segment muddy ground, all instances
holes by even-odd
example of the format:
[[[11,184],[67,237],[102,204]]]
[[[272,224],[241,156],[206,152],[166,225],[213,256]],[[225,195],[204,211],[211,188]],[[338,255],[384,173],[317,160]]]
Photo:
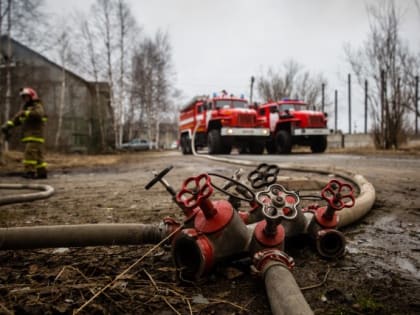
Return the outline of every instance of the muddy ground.
[[[335,260],[322,259],[306,244],[288,249],[297,264],[293,272],[309,304],[316,314],[420,314],[420,167],[418,155],[332,155],[326,154],[313,157],[303,153],[288,158],[309,165],[338,166],[364,175],[376,187],[377,199],[370,214],[357,223],[342,229],[348,240],[348,252],[344,258]],[[158,184],[148,191],[143,188],[152,177],[151,172],[174,164],[174,168],[165,178],[178,190],[185,178],[209,171],[230,175],[238,167],[218,162],[212,162],[196,157],[185,158],[179,152],[150,152],[148,153],[95,157],[49,155],[52,172],[49,179],[43,182],[55,187],[57,194],[46,200],[0,207],[0,226],[5,227],[59,224],[98,223],[146,223],[157,222],[169,215],[182,220],[181,214],[163,187]],[[81,314],[270,314],[270,307],[261,281],[250,272],[246,262],[233,262],[219,267],[198,283],[181,283],[171,260],[169,248],[165,247],[151,253],[82,310]],[[0,251],[0,314],[71,314],[146,253],[152,246],[115,246],[109,247]],[[0,183],[25,183],[13,170],[18,167],[19,154],[11,154],[7,166],[0,167]],[[281,161],[280,157],[257,157],[262,161]],[[281,171],[284,176],[303,176],[292,172]],[[17,191],[0,191],[0,197]]]

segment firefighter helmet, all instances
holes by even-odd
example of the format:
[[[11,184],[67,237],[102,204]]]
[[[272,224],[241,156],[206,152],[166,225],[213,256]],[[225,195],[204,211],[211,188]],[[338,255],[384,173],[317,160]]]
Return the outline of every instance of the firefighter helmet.
[[[38,96],[35,90],[29,87],[25,87],[20,89],[20,96],[28,95],[31,99],[32,100],[38,100]]]

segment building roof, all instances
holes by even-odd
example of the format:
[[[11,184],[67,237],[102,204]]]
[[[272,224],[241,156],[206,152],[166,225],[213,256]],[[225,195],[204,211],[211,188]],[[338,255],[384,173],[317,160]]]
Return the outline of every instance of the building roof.
[[[29,47],[18,41],[12,38],[10,38],[12,45],[15,45],[27,51],[48,63],[52,66],[57,68],[61,70],[62,66],[51,60],[45,56]],[[65,69],[66,73],[72,76],[77,79],[82,81],[86,83],[95,83],[90,81],[89,81],[72,71],[66,68]],[[2,54],[4,55],[6,44],[8,39],[8,35],[1,35],[0,39],[2,43]],[[105,82],[101,81],[100,84],[107,84],[109,83]]]

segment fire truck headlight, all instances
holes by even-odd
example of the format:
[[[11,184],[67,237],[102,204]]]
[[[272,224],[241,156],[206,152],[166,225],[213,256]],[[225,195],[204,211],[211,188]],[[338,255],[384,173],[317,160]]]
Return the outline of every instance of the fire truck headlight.
[[[264,129],[263,131],[263,135],[268,135],[269,133],[268,134],[268,129]]]
[[[228,129],[227,132],[229,134],[233,134],[233,129]]]

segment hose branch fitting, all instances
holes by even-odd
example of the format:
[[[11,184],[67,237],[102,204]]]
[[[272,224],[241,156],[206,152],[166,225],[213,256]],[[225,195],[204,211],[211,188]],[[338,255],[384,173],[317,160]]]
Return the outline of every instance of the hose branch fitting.
[[[181,189],[176,196],[177,201],[182,207],[188,211],[194,211],[192,228],[184,229],[174,238],[173,245],[173,255],[176,265],[182,272],[183,278],[187,278],[196,280],[209,271],[217,262],[246,253],[246,249],[250,238],[248,228],[229,202],[225,200],[210,201],[210,197],[214,191],[211,181],[210,175],[205,173],[195,177],[191,177],[184,181]]]
[[[264,247],[276,247],[282,249],[284,246],[285,230],[281,222],[291,221],[296,219],[298,215],[298,210],[297,206],[299,202],[299,198],[297,194],[286,190],[284,187],[278,184],[273,184],[263,191],[256,193],[256,199],[262,209],[263,220],[257,223],[254,233],[254,239],[259,243],[260,247],[256,246],[253,252],[255,252]]]
[[[338,217],[335,211],[339,211],[345,208],[350,208],[354,206],[355,202],[353,187],[349,184],[341,182],[335,179],[333,179],[325,186],[321,192],[322,198],[327,201],[328,204],[327,207],[321,207],[316,211],[315,215],[316,219],[320,225],[326,228],[333,228],[337,226],[338,222]]]

